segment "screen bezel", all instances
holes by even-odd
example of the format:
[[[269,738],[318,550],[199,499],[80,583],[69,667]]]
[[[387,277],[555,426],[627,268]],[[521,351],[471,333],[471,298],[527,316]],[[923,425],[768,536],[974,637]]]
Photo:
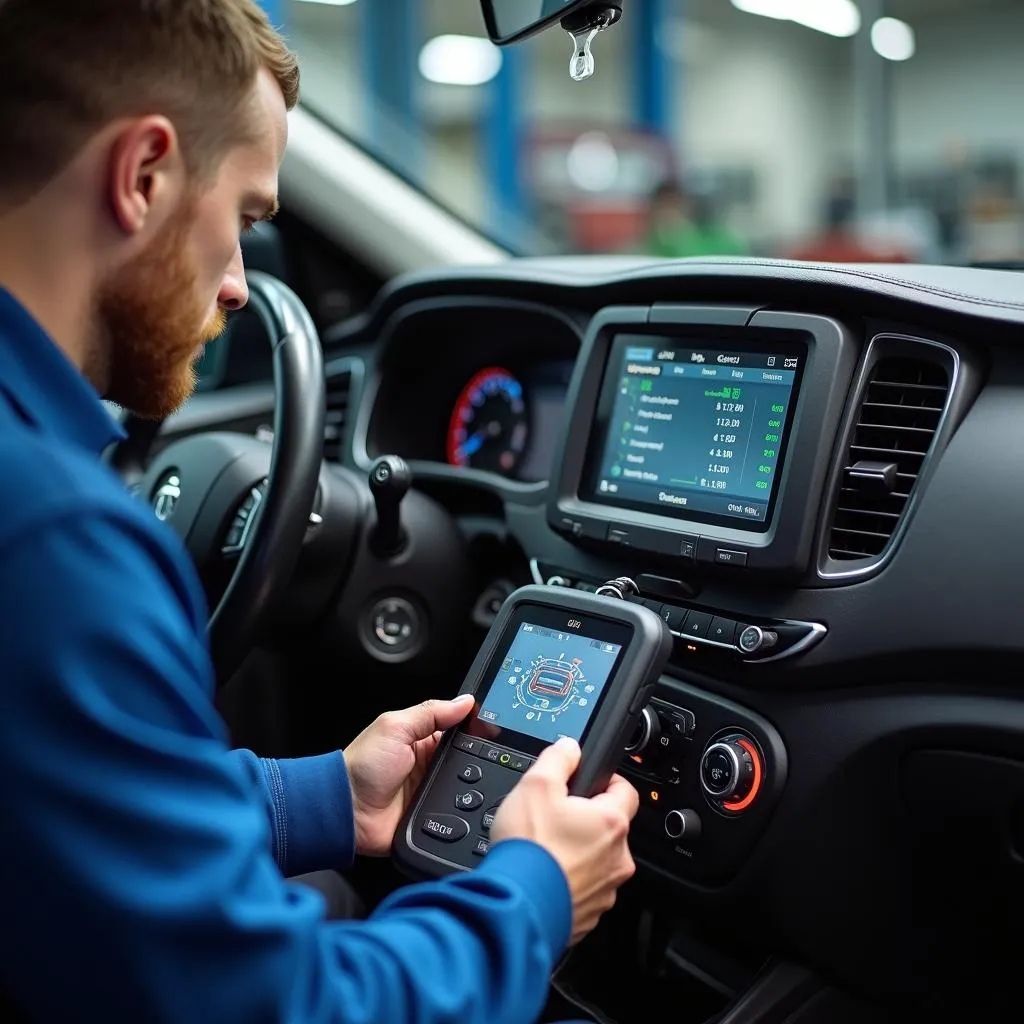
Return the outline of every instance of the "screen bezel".
[[[531,602],[522,604],[513,611],[480,678],[480,686],[474,693],[474,707],[460,727],[460,732],[530,755],[540,754],[551,742],[479,719],[479,711],[498,678],[500,667],[524,623],[528,623],[572,633],[601,642],[618,644],[619,648],[606,682],[592,707],[591,712],[578,743],[583,745],[613,689],[627,650],[635,637],[634,628],[630,623],[590,614],[582,614]],[[570,619],[581,624],[573,629],[568,624]]]
[[[841,457],[840,424],[847,408],[860,351],[858,336],[850,326],[831,316],[743,306],[666,303],[606,306],[591,318],[568,393],[546,510],[547,527],[577,547],[629,553],[628,567],[636,572],[638,564],[671,578],[692,571],[723,573],[735,579],[738,565],[721,563],[719,551],[740,552],[744,572],[798,578],[810,568],[826,483],[834,460]],[[771,529],[764,534],[611,507],[579,498],[585,458],[611,337],[623,332],[679,338],[681,345],[691,338],[743,340],[766,345],[797,338],[808,341],[809,352],[790,436],[790,446]],[[675,268],[664,267],[664,290],[684,285]]]
[[[753,342],[749,338],[732,337],[716,332],[682,334],[666,332],[662,334],[641,333],[624,326],[612,336],[604,365],[598,400],[578,491],[579,499],[589,503],[648,514],[674,521],[713,525],[755,535],[768,533],[772,528],[790,450],[797,407],[799,403],[809,351],[807,341],[790,338]],[[755,355],[768,354],[797,357],[799,361],[790,393],[775,470],[763,520],[757,520],[689,508],[677,511],[666,505],[621,498],[600,492],[599,483],[626,350],[639,345],[675,349],[691,347]]]

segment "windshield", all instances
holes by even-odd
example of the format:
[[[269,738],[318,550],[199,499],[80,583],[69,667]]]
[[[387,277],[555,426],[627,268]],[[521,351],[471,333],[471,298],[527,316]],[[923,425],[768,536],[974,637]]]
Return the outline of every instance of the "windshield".
[[[559,27],[500,51],[487,42],[478,0],[289,0],[282,10],[287,32],[303,63],[305,105],[438,201],[517,254],[644,253],[665,257],[749,255],[818,260],[1003,264],[1024,260],[1021,172],[1024,146],[1024,1],[1012,0],[623,0],[623,19],[593,42],[596,74],[580,84],[569,80],[571,41]]]

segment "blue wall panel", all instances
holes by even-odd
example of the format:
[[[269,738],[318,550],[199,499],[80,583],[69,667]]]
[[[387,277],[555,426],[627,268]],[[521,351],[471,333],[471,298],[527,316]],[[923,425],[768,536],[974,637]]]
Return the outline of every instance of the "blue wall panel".
[[[672,93],[678,84],[674,79],[675,67],[661,40],[663,33],[668,32],[671,8],[677,18],[681,4],[670,4],[668,0],[636,0],[625,9],[623,23],[628,18],[632,24],[634,85],[634,120],[636,127],[648,130],[667,138],[678,132],[680,127],[675,121],[675,106]]]
[[[522,241],[519,237],[524,214],[524,201],[521,174],[521,147],[524,143],[521,95],[522,64],[530,55],[520,46],[513,45],[502,49],[502,68],[489,85],[490,101],[482,126],[482,144],[486,177],[491,193],[490,232],[499,242],[515,250],[519,248]]]
[[[400,173],[413,180],[419,177],[421,127],[415,95],[419,50],[423,41],[420,30],[421,0],[365,0],[358,5],[361,20],[363,79],[367,90],[369,143],[375,152]]]
[[[257,0],[267,13],[272,23],[278,28],[282,28],[286,27],[287,21],[287,8],[289,4],[289,0]]]

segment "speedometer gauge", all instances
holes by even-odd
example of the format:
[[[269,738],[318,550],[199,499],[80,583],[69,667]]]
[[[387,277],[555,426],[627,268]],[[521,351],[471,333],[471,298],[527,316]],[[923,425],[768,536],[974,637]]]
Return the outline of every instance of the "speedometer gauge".
[[[528,436],[528,418],[522,387],[512,374],[501,368],[491,367],[480,371],[471,379],[460,394],[450,420],[447,438],[447,460],[452,465],[509,474],[515,470],[525,449]]]

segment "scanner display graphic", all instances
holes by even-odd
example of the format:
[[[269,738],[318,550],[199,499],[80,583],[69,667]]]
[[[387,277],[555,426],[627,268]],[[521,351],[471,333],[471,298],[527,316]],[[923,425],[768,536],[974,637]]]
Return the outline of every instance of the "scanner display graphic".
[[[619,645],[526,622],[521,625],[479,712],[479,719],[551,742],[564,735],[580,739],[621,649]]]

